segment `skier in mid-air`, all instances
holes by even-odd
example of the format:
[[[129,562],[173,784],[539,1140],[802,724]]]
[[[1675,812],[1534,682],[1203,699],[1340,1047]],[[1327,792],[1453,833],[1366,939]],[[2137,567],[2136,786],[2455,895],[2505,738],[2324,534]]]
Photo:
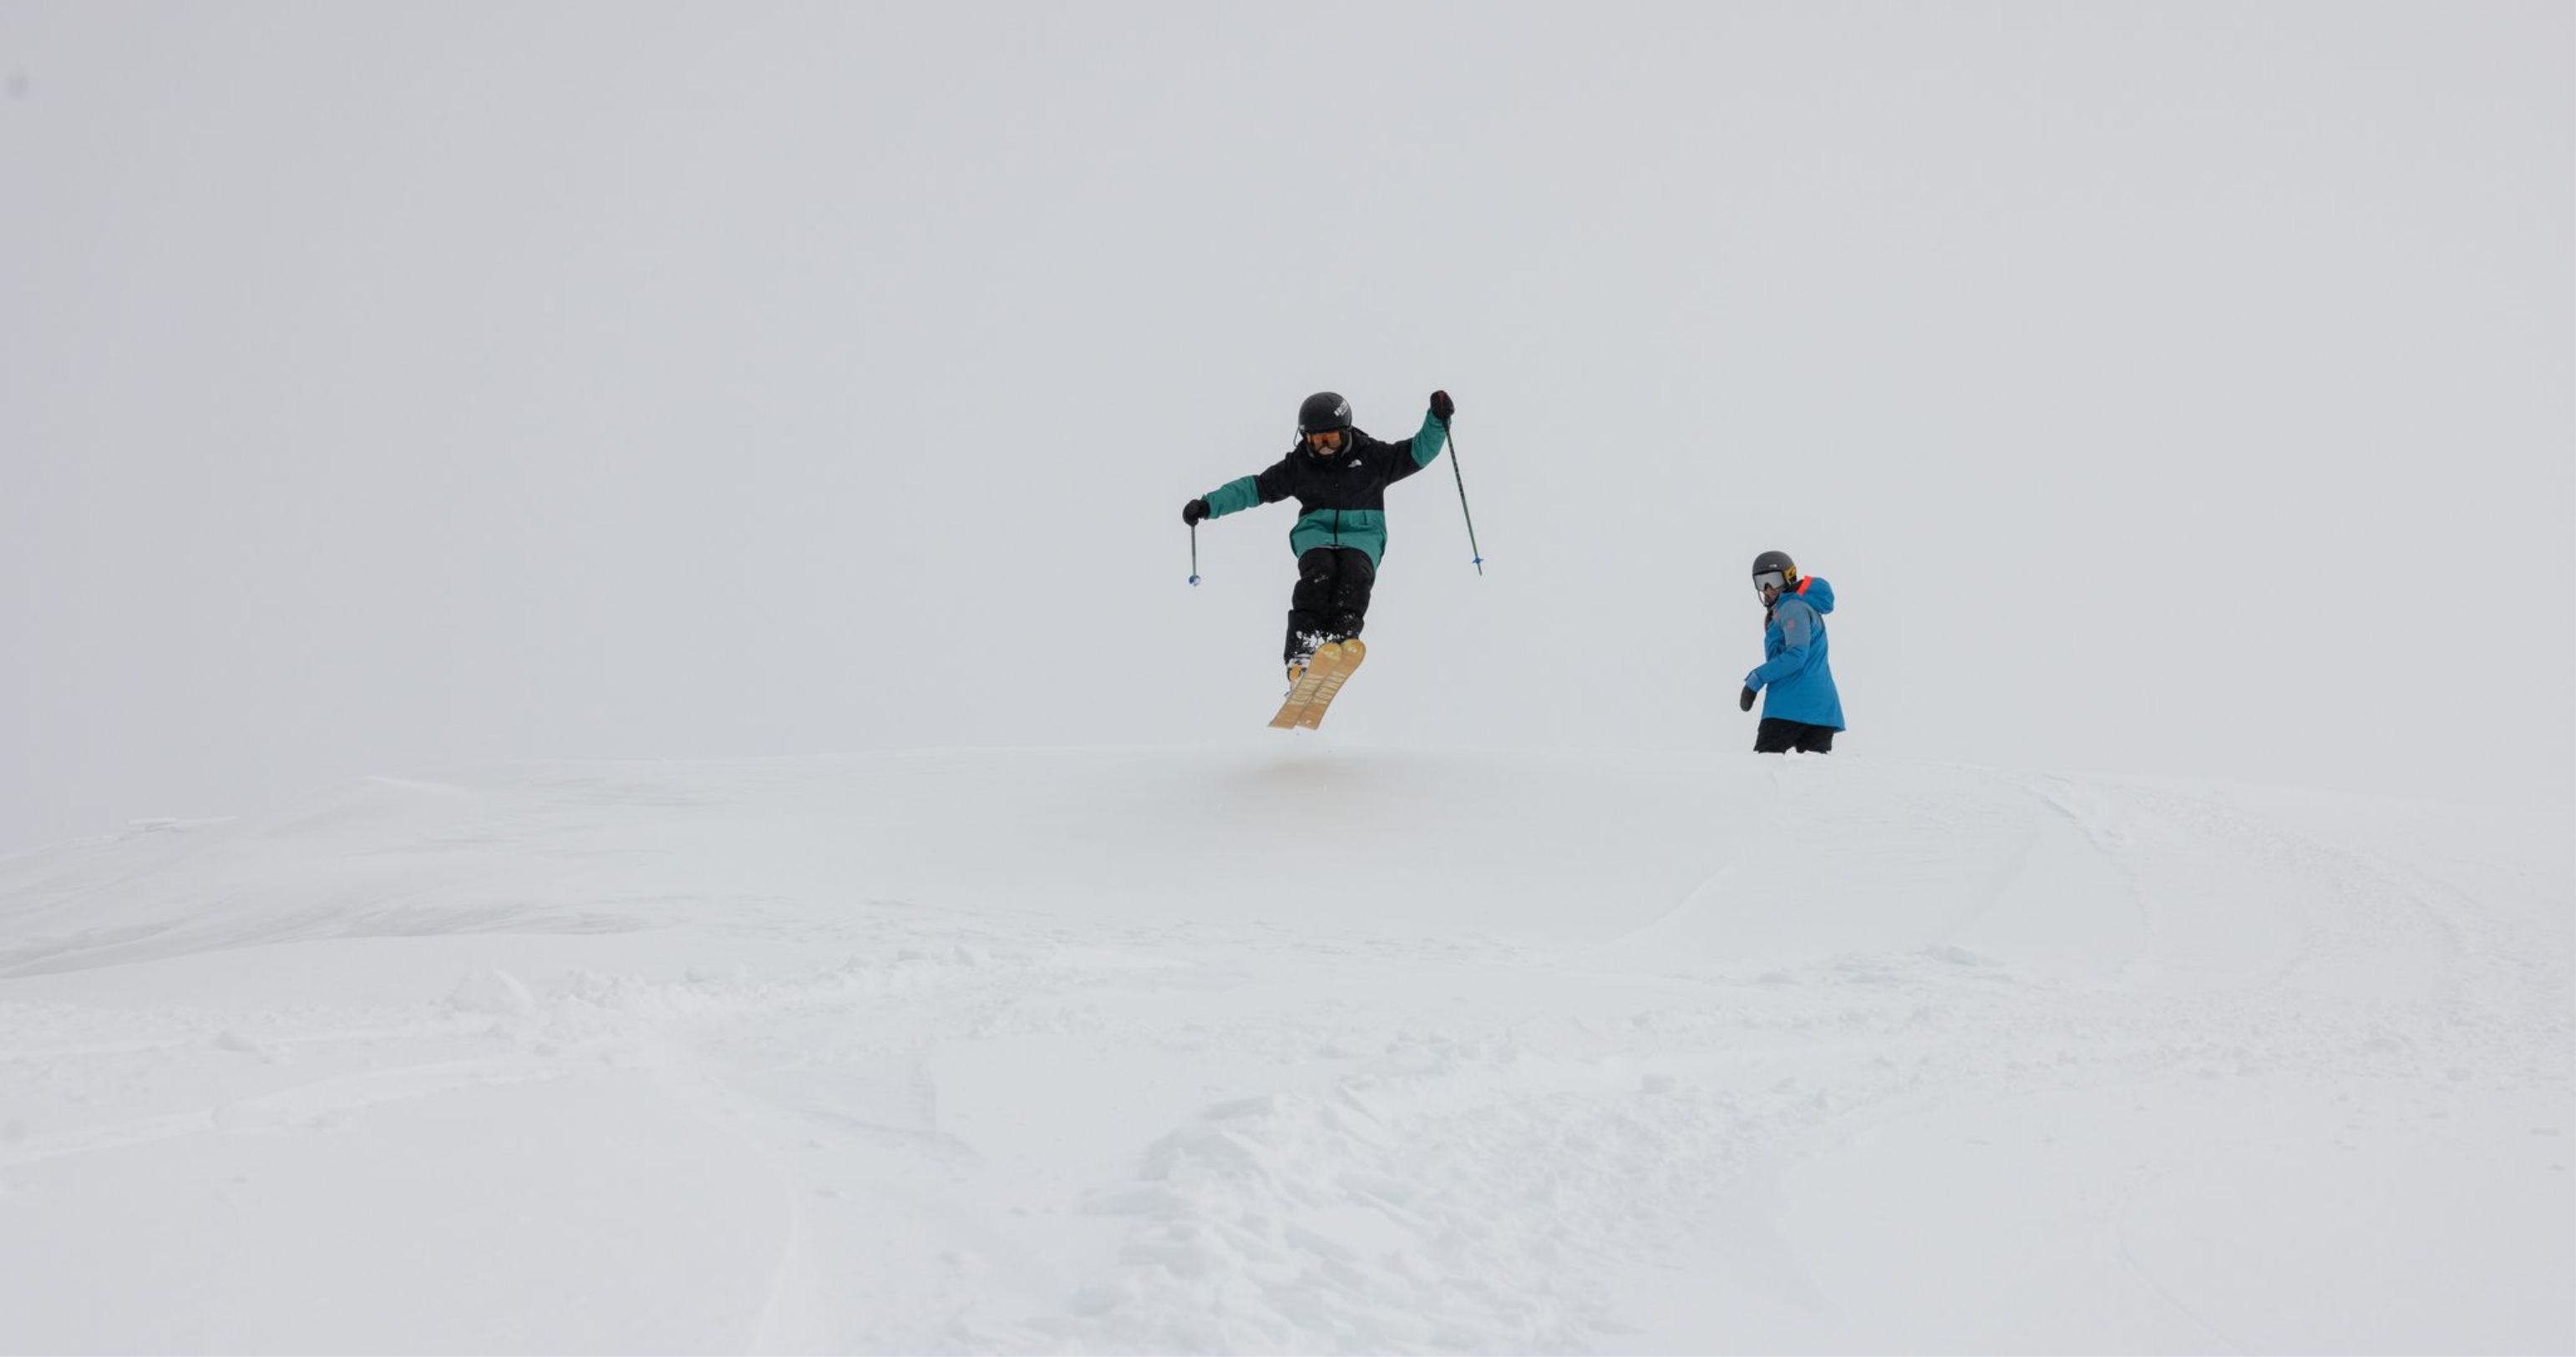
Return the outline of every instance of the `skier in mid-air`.
[[[1292,592],[1284,656],[1292,692],[1320,649],[1359,637],[1386,540],[1384,490],[1428,465],[1442,452],[1454,403],[1445,391],[1434,391],[1420,429],[1406,440],[1385,443],[1354,427],[1349,403],[1333,391],[1307,397],[1298,411],[1298,445],[1269,469],[1231,481],[1183,506],[1185,525],[1294,497],[1302,510],[1289,535],[1298,560],[1298,578]]]
[[[1763,695],[1764,706],[1755,747],[1755,753],[1830,752],[1835,734],[1845,728],[1838,692],[1830,668],[1824,615],[1834,608],[1833,588],[1822,578],[1802,576],[1790,555],[1768,550],[1754,558],[1752,581],[1765,610],[1764,662],[1747,675],[1739,700],[1740,710],[1751,711],[1757,695]]]

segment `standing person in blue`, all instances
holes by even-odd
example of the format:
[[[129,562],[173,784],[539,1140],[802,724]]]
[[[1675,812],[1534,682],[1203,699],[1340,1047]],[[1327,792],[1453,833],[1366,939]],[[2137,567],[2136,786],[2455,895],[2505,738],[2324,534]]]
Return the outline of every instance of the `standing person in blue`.
[[[1386,538],[1383,494],[1386,487],[1428,466],[1443,449],[1454,404],[1446,391],[1433,392],[1422,424],[1413,436],[1395,443],[1380,442],[1354,427],[1349,403],[1337,393],[1319,392],[1304,400],[1298,414],[1299,444],[1269,469],[1232,481],[1184,505],[1182,520],[1189,525],[1294,496],[1302,510],[1289,535],[1299,566],[1288,615],[1285,657],[1292,686],[1320,645],[1360,635]]]
[[[1822,578],[1803,577],[1785,552],[1765,551],[1755,558],[1752,569],[1754,587],[1765,608],[1765,661],[1747,675],[1738,706],[1749,713],[1758,695],[1767,691],[1755,747],[1756,753],[1830,752],[1834,735],[1846,727],[1828,657],[1828,639],[1823,617],[1835,607],[1832,587]]]

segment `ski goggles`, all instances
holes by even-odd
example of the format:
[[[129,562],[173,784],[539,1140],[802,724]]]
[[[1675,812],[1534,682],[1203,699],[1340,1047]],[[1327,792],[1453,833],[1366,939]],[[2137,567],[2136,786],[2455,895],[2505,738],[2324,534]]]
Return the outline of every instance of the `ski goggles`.
[[[1768,591],[1786,591],[1787,581],[1785,574],[1779,571],[1767,571],[1753,576],[1753,584],[1758,594]]]
[[[1304,437],[1309,446],[1318,447],[1338,447],[1344,438],[1341,430],[1319,430],[1306,433]]]

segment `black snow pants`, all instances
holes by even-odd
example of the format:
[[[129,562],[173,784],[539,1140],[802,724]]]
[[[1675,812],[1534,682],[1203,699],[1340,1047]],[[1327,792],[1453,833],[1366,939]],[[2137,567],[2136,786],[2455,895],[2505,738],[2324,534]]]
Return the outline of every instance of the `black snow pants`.
[[[1784,753],[1792,751],[1811,753],[1829,753],[1836,730],[1830,727],[1765,716],[1759,723],[1754,753]]]
[[[1288,616],[1284,663],[1299,664],[1325,641],[1346,639],[1360,635],[1376,572],[1367,554],[1357,548],[1324,546],[1309,550],[1299,557],[1299,575]]]

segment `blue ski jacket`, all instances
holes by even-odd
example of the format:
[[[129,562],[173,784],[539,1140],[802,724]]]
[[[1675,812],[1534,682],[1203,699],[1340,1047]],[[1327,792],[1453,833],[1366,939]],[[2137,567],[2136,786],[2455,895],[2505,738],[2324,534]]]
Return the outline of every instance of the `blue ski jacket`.
[[[1765,618],[1765,662],[1749,673],[1744,685],[1764,693],[1763,717],[1788,720],[1842,731],[1846,726],[1828,659],[1828,638],[1822,615],[1831,612],[1835,602],[1832,588],[1822,577],[1802,579],[1791,592],[1782,594]]]

